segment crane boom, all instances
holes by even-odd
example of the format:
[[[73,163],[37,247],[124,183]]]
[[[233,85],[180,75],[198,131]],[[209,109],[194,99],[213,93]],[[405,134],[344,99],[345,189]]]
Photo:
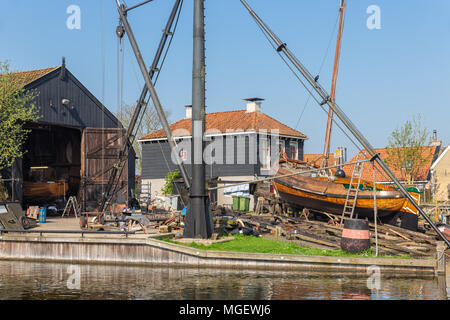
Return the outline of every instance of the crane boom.
[[[116,194],[119,184],[120,177],[125,163],[129,154],[129,150],[132,146],[135,138],[137,128],[137,124],[141,114],[145,112],[147,106],[145,102],[148,93],[148,89],[147,85],[144,85],[134,111],[125,135],[125,140],[126,142],[119,154],[119,160],[113,167],[104,193],[101,200],[99,208],[99,212],[104,212],[107,206],[107,202]],[[178,11],[181,10],[182,0],[176,0],[164,30],[157,50],[151,66],[147,74],[152,81],[154,76],[159,71],[158,67],[160,63],[162,55],[166,47],[169,37],[173,35],[172,28],[177,15]],[[117,30],[117,34],[121,39],[126,31],[119,26]],[[126,15],[127,10],[123,10],[123,15]],[[119,11],[121,8],[119,5]]]

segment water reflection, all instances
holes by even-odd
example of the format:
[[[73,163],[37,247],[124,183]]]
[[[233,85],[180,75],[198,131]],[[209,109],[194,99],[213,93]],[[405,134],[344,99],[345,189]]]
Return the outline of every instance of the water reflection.
[[[39,263],[0,261],[0,299],[206,299],[254,299],[258,300],[337,299],[448,299],[445,277],[422,276],[415,278],[406,278],[382,275],[379,289],[368,289],[368,274],[297,272],[284,272],[183,268],[160,267],[156,268],[95,265],[78,265]],[[79,277],[77,286],[77,279],[72,282],[71,278]]]

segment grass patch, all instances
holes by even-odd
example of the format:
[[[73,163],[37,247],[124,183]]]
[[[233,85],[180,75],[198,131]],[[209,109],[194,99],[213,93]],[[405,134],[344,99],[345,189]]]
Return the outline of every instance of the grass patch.
[[[161,240],[191,247],[203,250],[216,251],[246,252],[253,253],[286,254],[308,255],[315,256],[328,256],[351,257],[368,257],[375,258],[375,253],[370,249],[360,253],[355,254],[346,252],[342,250],[335,250],[329,249],[327,250],[302,246],[290,241],[282,241],[266,239],[261,237],[238,235],[234,235],[235,239],[227,242],[214,243],[208,246],[197,244],[193,242],[189,244],[181,243],[171,239],[166,238]],[[407,256],[379,256],[377,258],[400,258],[407,259],[411,257]]]

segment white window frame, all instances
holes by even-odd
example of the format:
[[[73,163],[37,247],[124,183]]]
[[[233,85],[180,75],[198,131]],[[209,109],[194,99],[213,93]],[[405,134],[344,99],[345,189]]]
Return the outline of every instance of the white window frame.
[[[265,150],[265,158],[264,156],[265,161],[263,162],[261,162],[261,170],[270,170],[271,168],[271,151],[270,140],[267,138],[262,138],[260,141],[261,144],[264,143],[266,144],[261,147],[260,152],[261,150]]]

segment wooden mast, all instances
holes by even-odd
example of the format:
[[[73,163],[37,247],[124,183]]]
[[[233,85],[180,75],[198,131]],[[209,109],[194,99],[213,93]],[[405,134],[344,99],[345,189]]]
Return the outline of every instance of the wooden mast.
[[[344,23],[344,19],[346,4],[346,0],[341,0],[339,23],[339,26],[335,54],[334,62],[334,66],[332,80],[332,85],[330,95],[331,102],[335,102],[335,98],[337,79],[338,75],[340,54],[341,48],[342,38]],[[324,150],[323,155],[322,168],[328,166],[330,149],[331,132],[332,128],[333,111],[329,106],[327,125],[325,137]]]

